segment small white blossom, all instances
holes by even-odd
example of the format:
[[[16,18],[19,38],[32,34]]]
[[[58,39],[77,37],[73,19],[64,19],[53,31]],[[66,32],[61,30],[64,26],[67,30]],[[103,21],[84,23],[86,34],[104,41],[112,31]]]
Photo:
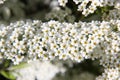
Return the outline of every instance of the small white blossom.
[[[58,1],[61,6],[65,6],[68,1],[69,0],[58,0]]]

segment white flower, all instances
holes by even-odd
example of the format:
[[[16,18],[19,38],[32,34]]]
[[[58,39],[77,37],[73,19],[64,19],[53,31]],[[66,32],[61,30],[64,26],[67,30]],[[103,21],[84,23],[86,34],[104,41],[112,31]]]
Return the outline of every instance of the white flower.
[[[93,46],[89,44],[89,45],[86,46],[86,51],[87,53],[91,53],[93,51],[94,47],[95,46]]]
[[[71,39],[71,45],[77,46],[79,44],[77,39]]]
[[[16,66],[17,65],[24,59],[24,56],[14,56],[15,59],[12,60]]]
[[[56,51],[56,50],[58,47],[59,46],[55,43],[51,43],[50,45],[50,49],[54,51]]]
[[[61,6],[65,6],[68,1],[69,0],[58,0],[58,1]]]
[[[1,30],[0,31],[0,35],[1,37],[5,37],[5,36],[7,33],[7,31],[3,29]]]
[[[71,29],[69,34],[71,35],[69,36],[76,37],[77,33],[76,34],[77,30],[73,28],[74,29]]]
[[[54,59],[55,57],[56,56],[57,56],[55,52],[49,52],[49,57],[50,59]]]
[[[63,52],[60,56],[59,54],[59,59],[63,59],[64,60],[68,59],[68,58],[67,54]]]
[[[83,1],[84,0],[72,0],[77,4]]]
[[[2,39],[0,41],[0,47],[4,47],[6,42],[4,41],[6,40]]]
[[[84,47],[88,45],[89,43],[90,42],[86,40],[88,39],[85,39],[81,40],[82,47],[83,45]]]
[[[13,41],[17,40],[19,35],[16,33],[14,35],[13,33],[10,37],[11,41]]]
[[[67,44],[65,43],[61,43],[60,45],[60,49],[66,49],[67,48]]]

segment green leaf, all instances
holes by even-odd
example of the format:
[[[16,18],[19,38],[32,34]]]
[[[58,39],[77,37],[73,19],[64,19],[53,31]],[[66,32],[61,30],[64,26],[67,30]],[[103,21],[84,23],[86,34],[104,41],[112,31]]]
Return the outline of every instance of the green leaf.
[[[9,60],[5,60],[4,65],[5,68],[9,67],[10,63],[10,61]]]
[[[25,67],[29,65],[26,63],[20,63],[19,65],[15,65],[8,68],[8,70],[12,71],[13,70],[20,69]]]
[[[16,78],[13,74],[12,72],[2,70],[1,72],[0,70],[0,74],[4,76],[6,78],[11,80],[15,80]]]

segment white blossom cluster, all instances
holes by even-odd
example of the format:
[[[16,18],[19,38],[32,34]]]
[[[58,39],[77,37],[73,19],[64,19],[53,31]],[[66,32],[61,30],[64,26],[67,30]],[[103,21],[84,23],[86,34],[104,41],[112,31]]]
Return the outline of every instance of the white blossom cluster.
[[[86,16],[90,14],[90,13],[94,13],[94,12],[97,8],[98,7],[109,6],[113,6],[118,9],[120,9],[120,0],[73,0],[75,3],[76,4],[78,5],[78,11],[82,11],[82,14]],[[69,0],[58,0],[58,1],[61,6],[65,6],[68,1]]]
[[[120,80],[120,69],[116,68],[109,68],[105,69],[105,71],[102,75],[102,76],[97,77],[96,80]]]
[[[19,73],[19,75],[16,74],[16,80],[53,80],[51,79],[55,77],[57,73],[62,72],[60,73],[64,73],[66,70],[63,66],[59,66],[58,64],[58,66],[53,64],[49,61],[39,62],[41,61],[34,61],[30,63],[29,63],[27,67],[20,69],[16,70],[16,73]]]
[[[90,59],[94,60],[96,59],[100,59],[100,64],[104,66],[106,68],[118,68],[120,72],[120,20],[112,20],[108,22],[103,21],[101,22],[97,21],[93,21],[89,23],[83,22],[73,23],[75,24],[67,23],[66,22],[60,23],[61,22],[51,20],[51,21],[43,23],[37,20],[32,20],[34,21],[28,21],[26,22],[22,21],[18,21],[7,26],[1,25],[0,28],[0,58],[3,59],[9,59],[15,63],[13,64],[18,64],[23,61],[31,61],[39,59],[42,60],[52,60],[56,57],[63,60],[70,59],[74,61],[80,62],[86,59]],[[113,79],[108,79],[111,80],[115,80]],[[110,74],[105,74],[108,75]]]
[[[7,0],[0,0],[0,4],[2,4]]]

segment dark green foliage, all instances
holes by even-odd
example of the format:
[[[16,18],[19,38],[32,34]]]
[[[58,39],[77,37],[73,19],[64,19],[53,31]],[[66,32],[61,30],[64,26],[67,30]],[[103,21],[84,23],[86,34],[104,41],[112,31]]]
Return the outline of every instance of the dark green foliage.
[[[86,60],[81,63],[75,63],[74,62],[73,67],[67,67],[67,70],[64,75],[60,73],[58,74],[57,75],[53,80],[95,80],[95,77],[99,75],[101,75],[101,74],[103,71],[103,67],[99,65],[99,64],[98,60],[94,61],[90,60]]]

